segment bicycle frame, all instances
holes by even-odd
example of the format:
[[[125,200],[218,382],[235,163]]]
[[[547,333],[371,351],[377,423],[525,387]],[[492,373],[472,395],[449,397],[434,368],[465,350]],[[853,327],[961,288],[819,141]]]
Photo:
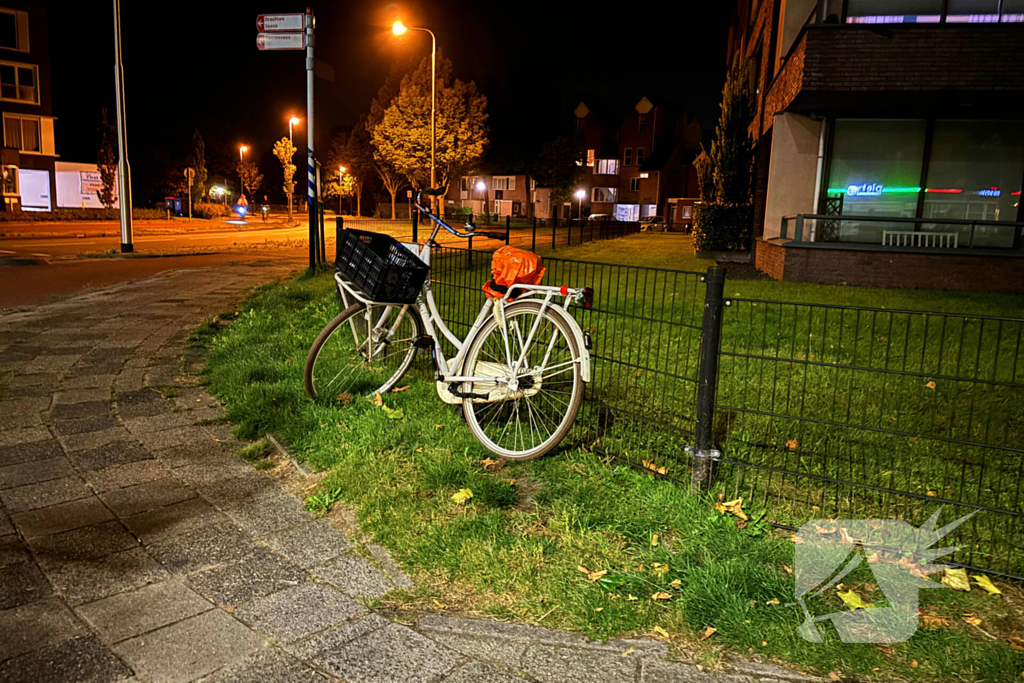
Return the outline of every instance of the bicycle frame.
[[[580,355],[581,375],[584,382],[590,382],[589,342],[574,319],[565,312],[571,302],[583,300],[586,295],[584,289],[538,285],[513,284],[501,299],[487,298],[464,340],[457,337],[443,321],[432,292],[431,284],[428,277],[415,304],[424,326],[424,333],[434,341],[433,351],[440,382],[514,383],[520,371],[544,313],[549,310],[556,310],[566,322],[576,340]],[[489,315],[497,315],[509,365],[512,370],[512,377],[478,376],[459,375],[469,347],[468,341],[472,340],[487,321]],[[528,300],[539,300],[541,305],[525,340],[519,335],[520,356],[513,359],[509,342],[509,332],[504,316],[504,310],[515,301]],[[350,306],[349,297],[366,305],[369,312],[371,306],[383,306],[384,310],[369,329],[381,330],[386,323],[392,307],[400,311],[388,328],[387,336],[393,335],[412,304],[390,304],[368,300],[336,272],[335,278],[344,307]],[[416,207],[434,221],[434,229],[425,244],[401,243],[429,266],[432,245],[436,244],[436,237],[442,227],[456,236],[469,237],[473,235],[460,233],[421,205],[417,196]],[[458,350],[453,359],[446,358],[437,334],[438,330]],[[544,356],[544,365],[550,357],[556,338],[552,337]],[[354,321],[351,325],[355,341],[359,343]],[[560,296],[566,298],[560,307],[555,301]]]

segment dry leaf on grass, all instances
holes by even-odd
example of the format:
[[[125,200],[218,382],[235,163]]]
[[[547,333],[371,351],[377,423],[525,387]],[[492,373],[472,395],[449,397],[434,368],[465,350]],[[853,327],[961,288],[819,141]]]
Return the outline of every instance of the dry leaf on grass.
[[[451,498],[456,504],[461,505],[466,503],[470,499],[474,496],[472,490],[464,488],[453,494]]]
[[[666,600],[671,599],[672,595],[664,591],[660,591],[655,593],[651,596],[653,601]]]
[[[980,626],[982,622],[982,619],[977,617],[973,614],[962,614],[962,617],[965,623],[974,626]]]
[[[654,626],[652,630],[653,632],[666,638],[669,638],[669,633],[663,627],[659,626]]]
[[[875,606],[864,602],[858,594],[853,590],[851,589],[845,592],[840,591],[836,591],[840,598],[849,609],[854,610],[874,607]]]
[[[782,563],[782,567],[784,571],[788,574],[793,574],[793,569],[784,563]]]
[[[939,616],[924,614],[920,615],[921,626],[929,630],[933,630],[944,627],[949,626],[949,620]]]
[[[834,681],[841,681],[843,677],[840,671],[829,671],[828,676],[829,680]]]
[[[447,606],[443,604],[436,599],[432,599],[432,602],[440,609],[446,609]]]
[[[1024,651],[1024,638],[1017,636],[1009,636],[1007,640],[1011,649],[1020,651]]]
[[[659,544],[660,536],[659,534],[653,534],[651,541],[651,546],[656,548]]]
[[[391,390],[393,393],[397,393],[405,391],[409,389],[411,385],[405,385],[407,386],[400,387],[396,387]]]
[[[662,563],[655,563],[657,562],[651,564],[651,572],[657,575],[662,575],[666,574],[669,570],[669,565]]]
[[[587,579],[592,582],[595,582],[608,573],[607,570],[593,571],[588,570],[587,568],[581,565],[578,565],[577,570],[587,575]]]
[[[979,575],[975,574],[970,576],[974,581],[974,583],[991,595],[1001,595],[1001,590],[994,586],[994,585],[988,577],[984,575]]]
[[[955,590],[967,592],[970,591],[970,583],[967,576],[966,569],[962,568],[947,568],[942,578],[941,583]]]
[[[643,467],[653,473],[663,475],[667,474],[667,468],[663,466],[660,467],[652,461],[644,460],[642,462]]]
[[[375,392],[371,400],[374,405],[379,407],[383,405],[383,400],[379,391]]]
[[[913,668],[917,668],[918,667],[918,663],[917,660],[911,660],[910,662],[910,666]]]
[[[639,598],[638,597],[631,594],[627,594],[627,598],[626,599],[631,602],[639,600]],[[654,628],[657,630],[658,626]]]
[[[892,648],[887,647],[883,646],[877,646],[877,649],[887,658],[892,658],[895,652]]]
[[[741,520],[746,521],[749,519],[745,512],[742,510],[743,498],[741,497],[736,499],[722,503],[723,502],[715,502],[715,509],[724,515],[727,512],[732,514]]]
[[[680,579],[675,579],[668,585],[673,588],[677,588],[681,587],[681,583],[682,583]]]
[[[794,439],[789,439],[786,443],[786,447],[791,450],[796,450],[800,447],[797,439],[793,438]]]
[[[702,641],[707,639],[717,631],[717,629],[713,627],[707,626],[701,635],[700,640]]]
[[[769,600],[764,604],[771,606],[779,605],[781,601],[777,598],[773,598]]]
[[[482,460],[477,463],[481,466],[485,468],[489,468],[494,467],[500,464],[499,462],[492,459],[488,457]]]

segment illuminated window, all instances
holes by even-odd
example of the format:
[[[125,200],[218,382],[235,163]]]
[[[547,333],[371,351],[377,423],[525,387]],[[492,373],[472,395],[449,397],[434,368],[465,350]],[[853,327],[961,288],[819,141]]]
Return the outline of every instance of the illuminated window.
[[[617,188],[611,187],[595,187],[592,191],[592,202],[599,203],[613,203],[617,201]]]
[[[587,149],[587,166],[592,167],[594,166],[595,158],[595,149]]]
[[[515,190],[515,176],[493,176],[493,189],[498,190]]]
[[[611,175],[619,175],[619,161],[616,159],[602,159],[597,161],[594,174]]]
[[[38,89],[37,66],[32,65],[4,62],[0,62],[0,99],[8,101],[24,102],[34,104],[39,104]]]
[[[4,115],[3,122],[5,147],[17,149],[23,152],[40,152],[40,123],[38,118]]]
[[[847,4],[847,23],[938,23],[941,19],[942,0],[849,0]]]
[[[632,160],[633,152],[632,148],[625,148],[623,158],[623,166],[632,166]]]

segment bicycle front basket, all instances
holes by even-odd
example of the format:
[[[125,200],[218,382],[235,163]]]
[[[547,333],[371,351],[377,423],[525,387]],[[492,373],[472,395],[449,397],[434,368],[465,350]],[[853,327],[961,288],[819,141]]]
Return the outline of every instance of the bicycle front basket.
[[[375,302],[408,304],[415,302],[429,272],[429,267],[410,251],[389,235],[347,228],[340,233],[335,266],[338,273],[368,299]]]

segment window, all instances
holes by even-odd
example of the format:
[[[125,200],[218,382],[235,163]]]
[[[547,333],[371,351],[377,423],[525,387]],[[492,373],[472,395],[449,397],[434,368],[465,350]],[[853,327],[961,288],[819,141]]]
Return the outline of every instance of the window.
[[[470,178],[463,176],[460,180],[460,190],[465,191],[469,190],[470,184]]]
[[[630,191],[635,192],[639,191],[640,179],[642,179],[638,176],[630,178]]]
[[[594,173],[604,175],[619,175],[619,161],[616,159],[602,159],[597,161]]]
[[[587,166],[592,167],[594,166],[595,158],[595,149],[587,149]]]
[[[647,179],[649,177],[649,173],[647,172],[642,172],[639,177],[643,179]]]
[[[873,24],[894,23],[939,23],[943,21],[942,10],[943,0],[849,0],[847,6],[847,23],[869,23]],[[1024,22],[1024,3],[1019,0],[948,0],[945,19],[946,23],[971,23]]]
[[[40,122],[38,118],[5,115],[3,120],[4,130],[4,143],[6,147],[17,149],[24,152],[41,152],[40,139]]]
[[[640,166],[644,163],[645,157],[645,148],[641,147],[638,147],[636,153],[637,165]]]
[[[0,62],[0,99],[11,101],[24,102],[35,104],[39,103],[37,83],[37,70],[36,66],[6,62]]]
[[[632,158],[633,152],[632,148],[625,148],[624,152],[623,161],[623,166],[632,166]]]
[[[592,191],[592,202],[599,203],[613,203],[617,201],[617,188],[611,187],[595,187]]]
[[[493,189],[498,190],[515,190],[515,176],[493,176]]]
[[[638,132],[642,133],[647,131],[647,113],[640,113],[638,119]]]
[[[24,52],[29,52],[28,37],[28,12],[0,8],[0,48]]]

